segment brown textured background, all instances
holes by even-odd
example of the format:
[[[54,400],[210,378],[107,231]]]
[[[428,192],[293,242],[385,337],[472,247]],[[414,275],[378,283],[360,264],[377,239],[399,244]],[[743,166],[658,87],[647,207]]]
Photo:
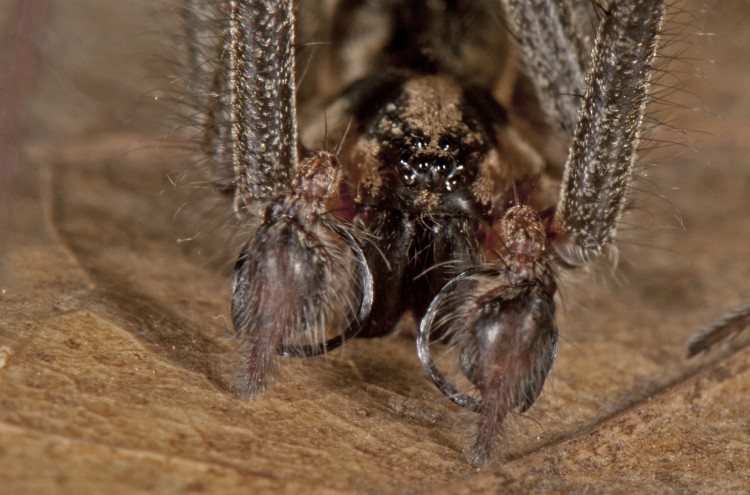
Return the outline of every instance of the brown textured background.
[[[541,398],[526,417],[509,421],[504,460],[480,473],[465,464],[463,450],[471,417],[440,397],[423,375],[409,330],[389,339],[353,342],[325,358],[285,362],[274,385],[256,401],[240,401],[230,394],[232,333],[227,320],[231,250],[224,249],[230,206],[213,201],[183,173],[191,159],[161,117],[167,111],[160,101],[171,95],[164,53],[178,27],[168,8],[157,14],[149,2],[50,1],[33,95],[27,108],[20,171],[13,186],[0,273],[0,345],[12,355],[0,372],[0,493],[374,493],[581,492],[742,493],[750,491],[750,349],[737,344],[688,362],[684,342],[693,331],[750,296],[750,67],[750,8],[744,0],[691,2],[686,32],[694,46],[683,58],[697,59],[682,77],[696,97],[684,96],[692,106],[702,99],[717,116],[696,113],[678,123],[700,147],[698,154],[677,146],[650,156],[662,166],[650,169],[639,209],[628,218],[617,278],[601,284],[583,276],[564,288],[560,318],[561,340],[557,364]],[[8,18],[10,0],[0,1],[0,20]],[[707,80],[693,77],[691,68],[702,68]]]

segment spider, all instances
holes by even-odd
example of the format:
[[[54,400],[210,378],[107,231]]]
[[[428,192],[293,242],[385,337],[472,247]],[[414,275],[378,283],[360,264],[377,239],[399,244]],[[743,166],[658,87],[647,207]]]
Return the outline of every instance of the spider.
[[[354,337],[376,338],[393,332],[406,312],[420,319],[417,342],[419,360],[438,389],[456,403],[477,413],[469,460],[479,466],[493,459],[504,419],[514,410],[525,411],[537,400],[555,359],[558,335],[555,319],[556,274],[612,254],[615,231],[627,198],[664,8],[661,0],[615,0],[604,6],[583,1],[443,0],[341,0],[330,2],[279,0],[234,0],[209,4],[186,0],[185,13],[192,45],[191,60],[195,86],[202,88],[203,148],[222,188],[232,194],[237,215],[262,219],[238,256],[233,279],[232,318],[244,355],[240,393],[252,397],[266,385],[276,355],[311,356],[328,352]],[[468,393],[438,368],[430,349],[438,341],[453,349],[459,369],[474,390]],[[328,56],[316,55],[314,46],[322,41],[334,48]]]

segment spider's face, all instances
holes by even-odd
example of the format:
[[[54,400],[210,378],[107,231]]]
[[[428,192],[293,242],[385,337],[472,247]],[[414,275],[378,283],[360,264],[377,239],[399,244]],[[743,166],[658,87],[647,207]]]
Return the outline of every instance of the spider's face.
[[[358,200],[362,204],[376,204],[399,209],[412,216],[459,215],[488,220],[492,209],[492,180],[490,168],[495,165],[492,151],[496,146],[488,116],[466,98],[466,90],[450,77],[430,75],[411,77],[398,85],[391,100],[384,104],[366,125],[363,135],[357,146],[364,169]]]

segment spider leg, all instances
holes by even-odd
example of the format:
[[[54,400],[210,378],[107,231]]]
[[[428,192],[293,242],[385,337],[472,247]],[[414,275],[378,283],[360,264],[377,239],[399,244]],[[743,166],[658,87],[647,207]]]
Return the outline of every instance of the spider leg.
[[[297,158],[294,73],[294,19],[290,2],[234,1],[210,2],[198,0],[183,0],[182,11],[189,43],[189,64],[191,71],[191,86],[198,95],[198,106],[204,110],[198,117],[204,133],[202,147],[212,165],[219,187],[234,194],[236,210],[240,210],[259,200],[269,200],[289,188]]]
[[[343,172],[333,153],[318,152],[299,161],[296,114],[294,2],[290,0],[231,0],[217,5],[218,33],[216,62],[203,62],[202,49],[193,52],[194,71],[200,76],[204,63],[217,64],[207,103],[204,147],[211,161],[231,172],[236,211],[238,215],[262,212],[263,222],[244,247],[236,263],[232,287],[232,318],[245,360],[244,373],[240,379],[239,392],[251,396],[264,386],[276,355],[314,355],[335,347],[358,331],[360,321],[366,319],[372,300],[372,281],[368,266],[352,228],[331,211],[347,209],[341,202]],[[195,25],[191,36],[203,36],[209,28],[212,7],[200,6],[190,1],[185,6],[186,15]],[[326,340],[326,332],[338,328],[345,328],[339,336]]]
[[[228,76],[230,72],[230,61],[228,54],[230,36],[228,23],[221,20],[228,18],[228,4],[224,2],[220,3],[211,3],[201,0],[183,0],[181,12],[185,26],[185,34],[188,41],[188,81],[187,85],[193,96],[193,102],[198,111],[191,117],[201,130],[200,145],[207,158],[216,185],[223,191],[230,194],[235,193],[234,181],[232,177],[232,145],[230,137],[231,107],[232,92],[228,84]]]
[[[296,109],[294,4],[292,0],[273,1],[267,0],[230,0],[228,28],[229,36],[229,67],[227,85],[231,100],[228,123],[233,144],[232,163],[235,180],[235,195],[239,201],[271,199],[288,191],[298,163]]]
[[[551,124],[558,126],[568,135],[572,135],[575,128],[586,66],[586,57],[590,50],[590,35],[585,32],[586,26],[591,25],[589,17],[585,11],[585,2],[573,4],[556,0],[536,0],[520,2],[511,0],[500,0],[505,19],[522,57],[524,70],[534,85],[537,97]]]
[[[214,74],[216,62],[214,56],[218,40],[214,27],[218,13],[215,7],[199,0],[183,0],[182,7],[182,14],[186,31],[186,36],[189,41],[188,48],[188,59],[191,81],[190,89],[199,93],[199,97],[203,99],[210,88],[209,74]]]
[[[504,419],[514,409],[527,410],[537,399],[554,361],[557,345],[557,329],[554,318],[556,285],[546,260],[548,244],[543,223],[529,206],[517,206],[509,209],[498,224],[499,235],[504,241],[501,267],[483,267],[466,271],[449,281],[433,301],[421,323],[417,343],[419,357],[429,376],[442,392],[456,403],[479,413],[471,455],[473,464],[482,465],[491,460]],[[460,368],[477,389],[479,398],[460,393],[437,369],[429,353],[430,334],[435,330],[445,332],[451,345],[458,347]]]
[[[236,264],[233,281],[232,318],[243,348],[246,364],[239,391],[250,396],[264,386],[275,355],[300,356],[316,355],[333,349],[358,332],[360,322],[367,318],[372,302],[372,280],[367,262],[357,240],[347,227],[327,212],[326,203],[336,194],[341,182],[341,169],[334,156],[326,152],[318,152],[300,163],[289,194],[279,196],[267,205],[264,222],[243,249]],[[293,335],[309,332],[312,344],[289,342]],[[339,336],[326,340],[326,332],[332,328],[344,328]]]
[[[552,227],[557,235],[554,244],[557,252],[565,263],[576,266],[603,254],[612,243],[618,220],[623,210],[626,192],[631,175],[641,128],[657,40],[664,12],[664,2],[659,0],[622,0],[613,3],[600,25],[586,82],[586,89],[571,149],[565,166],[560,197]]]
[[[707,327],[695,333],[690,339],[688,343],[688,357],[692,357],[709,349],[717,343],[750,327],[750,304],[745,305],[732,311],[727,314]]]

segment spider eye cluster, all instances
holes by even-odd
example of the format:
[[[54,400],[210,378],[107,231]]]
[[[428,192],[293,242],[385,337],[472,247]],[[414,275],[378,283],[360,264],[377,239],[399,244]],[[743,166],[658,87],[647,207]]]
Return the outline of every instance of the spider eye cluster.
[[[417,139],[412,146],[406,146],[400,151],[399,166],[401,179],[406,186],[424,188],[433,191],[441,191],[452,192],[459,188],[465,180],[464,171],[465,167],[461,160],[456,156],[456,148],[447,143],[443,143],[439,148],[430,148],[425,141]]]
[[[418,152],[402,151],[399,163],[403,183],[408,186],[421,187],[435,191],[443,189],[448,192],[456,190],[463,181],[463,175],[464,165],[453,156],[440,153],[420,152],[421,148],[417,147]]]

